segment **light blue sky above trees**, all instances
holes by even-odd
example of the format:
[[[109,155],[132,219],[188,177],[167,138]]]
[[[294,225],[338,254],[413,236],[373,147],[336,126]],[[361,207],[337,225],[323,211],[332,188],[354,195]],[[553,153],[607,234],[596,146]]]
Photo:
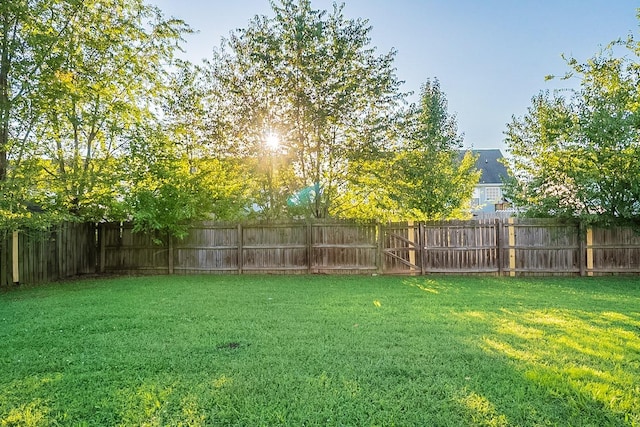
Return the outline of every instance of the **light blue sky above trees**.
[[[504,148],[503,133],[512,115],[523,115],[531,102],[531,98],[541,90],[571,87],[576,82],[556,80],[545,82],[544,77],[549,74],[563,75],[568,69],[561,57],[563,53],[582,61],[589,58],[610,41],[638,31],[636,12],[640,2],[634,0],[347,0],[344,12],[347,18],[368,18],[372,27],[372,44],[384,53],[394,47],[398,51],[396,63],[398,77],[406,82],[403,90],[416,92],[415,101],[421,84],[429,78],[437,77],[448,99],[450,112],[456,113],[459,130],[465,134],[465,146],[477,148]],[[211,50],[235,28],[245,27],[255,14],[272,14],[268,0],[150,0],[168,15],[183,19],[199,32],[187,37],[183,58],[196,62],[211,56]],[[328,0],[311,0],[314,9],[331,9],[333,1]]]

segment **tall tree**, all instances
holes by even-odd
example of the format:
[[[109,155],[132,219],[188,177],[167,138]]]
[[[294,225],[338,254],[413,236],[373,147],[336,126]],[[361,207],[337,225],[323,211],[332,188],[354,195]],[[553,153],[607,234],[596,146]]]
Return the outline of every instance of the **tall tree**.
[[[39,79],[42,74],[49,72],[48,62],[52,57],[58,41],[67,31],[69,19],[76,15],[81,6],[78,2],[64,2],[52,0],[17,0],[0,2],[0,192],[3,196],[0,200],[0,227],[13,228],[21,224],[32,222],[29,208],[30,184],[34,174],[40,169],[31,162],[26,162],[29,156],[34,128],[40,118],[40,108],[34,108],[34,94],[39,90]]]
[[[36,88],[37,77],[42,71],[56,44],[57,38],[67,29],[62,20],[55,23],[59,14],[74,15],[78,8],[71,5],[57,5],[51,0],[17,0],[15,1],[3,1],[0,5],[0,175],[0,181],[7,180],[9,156],[23,137],[28,134],[35,120],[24,105],[29,95]],[[21,110],[22,116],[17,120],[16,112]]]
[[[572,92],[568,98],[543,94],[535,97],[527,114],[521,118],[514,118],[508,126],[506,141],[511,154],[511,166],[516,177],[510,187],[510,193],[530,215],[555,216],[579,218],[589,222],[608,223],[618,221],[637,223],[640,215],[640,72],[640,45],[631,37],[627,40],[613,43],[585,63],[581,63],[571,57],[568,61],[570,69],[567,78],[579,78],[580,87]],[[620,57],[614,55],[620,47],[626,50],[626,56]]]
[[[49,63],[53,72],[42,75],[39,105],[43,110],[42,119],[36,129],[36,135],[40,143],[41,155],[53,160],[51,167],[45,170],[57,186],[57,202],[81,217],[87,219],[109,217],[111,212],[105,211],[118,196],[116,189],[125,178],[113,172],[122,169],[114,167],[125,158],[131,142],[140,136],[140,129],[153,124],[157,99],[163,88],[165,67],[170,60],[176,43],[185,29],[181,23],[164,20],[159,10],[144,4],[142,0],[91,0],[82,2],[80,13],[69,21],[65,37],[60,40]]]
[[[458,133],[455,115],[448,113],[448,101],[437,80],[429,80],[422,86],[420,104],[410,109],[405,128],[405,137],[402,145],[393,161],[393,185],[390,189],[390,193],[415,219],[432,220],[446,219],[455,216],[464,215],[465,208],[468,210],[474,187],[479,178],[479,172],[475,168],[475,159],[469,151],[461,156],[463,136]]]
[[[526,207],[531,216],[572,216],[576,212],[586,209],[585,200],[579,199],[572,174],[566,174],[582,160],[575,156],[574,137],[578,123],[571,104],[564,97],[546,92],[534,97],[526,115],[520,119],[514,118],[508,126],[506,141],[510,155],[509,160],[511,180],[507,183],[506,194],[517,206]]]
[[[118,173],[133,141],[144,133],[140,130],[149,125],[153,126],[157,95],[163,88],[164,66],[170,62],[182,34],[189,29],[181,22],[164,19],[157,8],[147,5],[141,0],[98,0],[75,1],[53,0],[15,0],[0,5],[0,28],[2,32],[0,121],[0,183],[4,191],[17,187],[11,183],[22,178],[20,187],[29,190],[16,196],[11,209],[16,210],[21,198],[44,199],[60,210],[82,219],[96,219],[113,217],[124,179]],[[26,176],[24,170],[34,170],[33,176]]]
[[[402,96],[393,66],[394,51],[379,56],[370,44],[371,28],[366,20],[345,19],[342,6],[334,5],[332,12],[313,10],[309,0],[283,0],[279,3],[271,2],[275,17],[255,17],[246,29],[237,30],[223,43],[212,59],[213,85],[217,110],[226,112],[223,128],[228,130],[227,140],[247,155],[265,153],[264,143],[268,133],[277,133],[281,142],[280,152],[290,160],[285,186],[294,191],[311,186],[321,186],[309,207],[309,213],[316,217],[326,216],[330,211],[344,179],[350,160],[362,157],[362,153],[378,151],[387,141],[381,138],[384,129],[396,112],[397,105]]]
[[[401,135],[394,146],[374,157],[350,162],[349,167],[348,181],[338,198],[337,206],[340,216],[359,219],[392,221],[412,219],[417,220],[438,220],[452,218],[463,218],[470,215],[470,202],[473,190],[480,173],[475,168],[475,158],[470,152],[462,153],[463,136],[458,133],[455,115],[448,113],[448,101],[437,80],[428,80],[422,87],[419,105],[410,105],[404,115],[404,120],[395,123],[392,134]]]

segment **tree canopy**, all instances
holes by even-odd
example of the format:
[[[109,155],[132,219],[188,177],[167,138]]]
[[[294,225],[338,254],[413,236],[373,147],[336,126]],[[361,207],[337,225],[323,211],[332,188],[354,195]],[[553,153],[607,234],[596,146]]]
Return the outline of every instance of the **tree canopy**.
[[[343,216],[361,219],[408,220],[437,220],[468,217],[470,213],[470,202],[474,186],[479,181],[479,171],[475,170],[475,157],[462,149],[463,136],[458,133],[455,115],[449,112],[447,99],[437,79],[429,80],[421,88],[419,104],[409,106],[392,128],[386,130],[394,135],[393,144],[386,151],[351,162],[347,185],[339,198]]]
[[[408,105],[394,66],[396,51],[379,53],[371,39],[371,27],[366,19],[345,17],[344,5],[334,4],[332,10],[315,10],[309,0],[271,0],[272,16],[255,16],[246,27],[231,32],[205,64],[197,65],[175,59],[184,35],[192,30],[181,20],[165,18],[159,9],[140,0],[14,0],[0,5],[0,230],[12,230],[27,226],[46,226],[61,220],[92,221],[133,220],[136,230],[163,231],[179,237],[186,232],[185,224],[194,219],[283,218],[430,219],[450,217],[463,208],[475,176],[469,156],[461,161],[458,153],[462,140],[437,80],[426,82],[419,105]]]
[[[515,177],[510,186],[509,195],[531,215],[577,218],[594,223],[637,222],[640,215],[640,72],[640,44],[632,37],[612,43],[584,64],[571,57],[567,61],[570,70],[564,78],[579,79],[580,87],[568,93],[542,93],[534,98],[527,114],[520,118],[514,118],[508,126],[506,142],[512,155],[510,165]],[[626,53],[621,57],[616,55],[621,49]]]
[[[475,157],[469,152],[463,154],[463,137],[458,133],[455,115],[449,114],[447,99],[440,87],[439,80],[428,81],[422,86],[420,104],[409,112],[406,130],[406,137],[403,141],[403,146],[394,160],[393,177],[394,187],[390,189],[391,194],[407,209],[412,212],[415,219],[438,220],[462,216],[470,210],[469,204],[474,187],[478,182],[480,174],[475,168]]]
[[[275,177],[284,193],[276,195],[280,205],[290,196],[309,186],[319,185],[321,189],[308,207],[308,216],[326,217],[335,206],[335,199],[345,180],[349,161],[379,150],[389,142],[383,130],[397,114],[399,103],[403,97],[393,64],[395,52],[378,55],[369,35],[371,28],[366,20],[344,18],[343,6],[335,5],[331,12],[312,9],[310,0],[284,0],[280,3],[271,2],[274,17],[256,16],[247,28],[236,30],[223,42],[211,61],[211,74],[213,93],[217,102],[211,106],[219,111],[217,125],[223,120],[227,147],[247,157],[268,157],[279,166],[276,172],[266,171]],[[276,134],[281,143],[276,152],[265,145],[268,134]],[[277,209],[266,204],[264,209]]]
[[[156,123],[155,109],[159,93],[166,89],[163,79],[181,36],[188,28],[180,21],[164,19],[160,11],[140,0],[101,0],[73,1],[51,0],[17,0],[3,3],[0,7],[0,159],[0,185],[2,193],[3,222],[28,221],[33,218],[31,205],[53,216],[83,220],[96,220],[122,217],[121,198],[130,180],[122,172],[127,169],[124,164],[132,150]]]

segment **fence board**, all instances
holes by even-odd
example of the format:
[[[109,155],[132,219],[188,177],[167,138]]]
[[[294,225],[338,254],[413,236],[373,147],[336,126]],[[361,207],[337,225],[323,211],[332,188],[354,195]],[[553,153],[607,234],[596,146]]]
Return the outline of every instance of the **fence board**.
[[[239,228],[235,225],[229,225],[202,223],[191,227],[187,236],[182,241],[173,241],[173,268],[175,272],[182,274],[195,274],[229,272],[234,272],[239,270],[238,256]]]
[[[101,224],[102,253],[99,258],[105,263],[101,267],[102,272],[115,274],[165,274],[169,273],[168,259],[169,253],[167,236],[160,236],[156,234],[134,233],[132,224],[123,223]]]
[[[334,223],[320,223],[311,225],[311,271],[315,273],[329,273],[356,274],[366,272],[374,272],[378,270],[378,230],[376,224]]]
[[[307,237],[307,228],[305,223],[292,223],[290,224],[265,224],[247,225],[242,227],[242,270],[246,272],[278,273],[293,272],[307,272],[309,263],[307,249],[308,244]]]

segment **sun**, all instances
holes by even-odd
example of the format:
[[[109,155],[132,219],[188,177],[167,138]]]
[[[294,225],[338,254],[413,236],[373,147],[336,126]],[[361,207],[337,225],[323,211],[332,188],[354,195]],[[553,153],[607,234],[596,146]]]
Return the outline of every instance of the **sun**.
[[[277,134],[270,132],[266,137],[266,144],[269,149],[274,150],[278,149],[278,148],[280,144],[280,140]]]

